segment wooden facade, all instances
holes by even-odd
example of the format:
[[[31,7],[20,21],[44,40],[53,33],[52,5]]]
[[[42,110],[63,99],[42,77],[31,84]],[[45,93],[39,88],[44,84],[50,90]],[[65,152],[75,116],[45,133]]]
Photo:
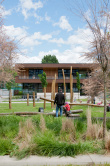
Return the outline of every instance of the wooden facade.
[[[82,73],[85,72],[87,73],[90,72],[90,71],[93,66],[93,64],[81,63],[77,64],[73,63],[67,63],[51,64],[42,64],[38,63],[30,64],[32,63],[28,64],[30,63],[26,64],[22,64],[22,68],[20,68],[20,64],[16,64],[16,68],[18,68],[18,65],[20,70],[20,71],[16,77],[15,81],[17,82],[15,83],[26,84],[24,83],[31,84],[41,84],[41,83],[38,77],[34,78],[35,77],[30,77],[29,72],[30,70],[34,70],[33,71],[38,69],[39,70],[43,70],[44,73],[45,71],[47,78],[47,83],[48,81],[47,89],[46,91],[50,93],[51,91],[52,86],[52,82],[55,78],[55,73],[56,75],[56,80],[55,91],[58,92],[58,88],[60,84],[63,84],[63,77],[61,78],[58,73],[63,69],[66,70],[70,71],[70,67],[72,67],[72,70],[82,72]],[[65,83],[68,84],[70,83],[70,78],[65,76]],[[73,73],[73,84],[76,84],[76,79]],[[83,80],[85,79],[80,79],[80,82],[83,83]]]

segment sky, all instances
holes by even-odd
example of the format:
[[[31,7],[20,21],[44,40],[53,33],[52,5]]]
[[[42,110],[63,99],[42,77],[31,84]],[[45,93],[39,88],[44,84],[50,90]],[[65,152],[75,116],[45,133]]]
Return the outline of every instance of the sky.
[[[50,54],[55,55],[60,63],[82,63],[86,62],[83,57],[84,52],[88,51],[89,46],[88,37],[90,34],[90,30],[88,29],[84,20],[80,18],[75,15],[69,10],[69,6],[67,4],[68,0],[5,0],[2,4],[3,7],[4,25],[6,32],[13,40],[13,38],[18,42],[18,46],[20,51],[19,54],[19,58],[17,59],[17,63],[41,63],[42,58],[46,55]]]

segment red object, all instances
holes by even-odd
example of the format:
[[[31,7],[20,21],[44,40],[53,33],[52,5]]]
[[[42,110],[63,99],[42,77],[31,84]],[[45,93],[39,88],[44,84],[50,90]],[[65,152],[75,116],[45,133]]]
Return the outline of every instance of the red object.
[[[67,104],[64,106],[66,109],[66,111],[70,111],[70,106],[71,105]]]

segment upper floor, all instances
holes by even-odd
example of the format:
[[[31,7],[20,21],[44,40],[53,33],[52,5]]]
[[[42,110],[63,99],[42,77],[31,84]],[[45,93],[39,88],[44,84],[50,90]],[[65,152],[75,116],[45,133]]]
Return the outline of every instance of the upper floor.
[[[62,69],[64,69],[65,79],[66,82],[68,82],[70,78],[70,67],[72,67],[72,71],[73,79],[76,79],[76,72],[80,73],[79,74],[80,79],[84,79],[88,77],[88,73],[90,72],[92,67],[93,67],[93,64],[83,63],[67,63],[51,64],[43,64],[37,63],[33,64],[30,63],[26,64],[16,64],[16,68],[18,68],[19,66],[20,72],[19,71],[18,76],[16,78],[16,82],[19,83],[27,83],[25,82],[32,83],[40,83],[40,81],[38,75],[43,73],[43,71],[45,72],[47,77],[47,81],[51,83],[55,76],[56,74],[56,81],[58,82],[62,82],[63,80],[63,76]]]

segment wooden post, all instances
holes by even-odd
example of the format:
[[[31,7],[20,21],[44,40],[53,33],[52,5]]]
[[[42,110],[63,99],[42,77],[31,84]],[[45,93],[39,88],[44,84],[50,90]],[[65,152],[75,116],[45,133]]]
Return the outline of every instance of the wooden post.
[[[51,92],[51,100],[55,100],[53,98],[53,82],[52,80]],[[53,108],[53,102],[51,102],[51,108]]]
[[[55,89],[56,79],[56,75],[55,73],[55,77],[53,85],[53,91],[54,91],[53,95],[53,99],[55,99]]]
[[[33,92],[33,107],[35,107],[35,92]]]
[[[55,73],[55,78],[52,82],[51,97],[51,100],[54,100],[55,98],[55,87],[56,79],[56,75]],[[54,103],[52,101],[51,103],[51,108],[55,107],[54,106]]]
[[[46,98],[46,87],[44,87],[44,98]],[[46,100],[44,100],[44,110],[46,107]]]
[[[11,102],[12,94],[10,89],[9,91],[9,109],[12,109]]]
[[[64,84],[64,94],[66,100],[66,89],[65,78],[64,69],[62,69],[63,76]]]
[[[70,68],[70,103],[73,103],[73,82],[72,69],[72,65]]]
[[[29,94],[27,94],[27,106],[29,106]]]

